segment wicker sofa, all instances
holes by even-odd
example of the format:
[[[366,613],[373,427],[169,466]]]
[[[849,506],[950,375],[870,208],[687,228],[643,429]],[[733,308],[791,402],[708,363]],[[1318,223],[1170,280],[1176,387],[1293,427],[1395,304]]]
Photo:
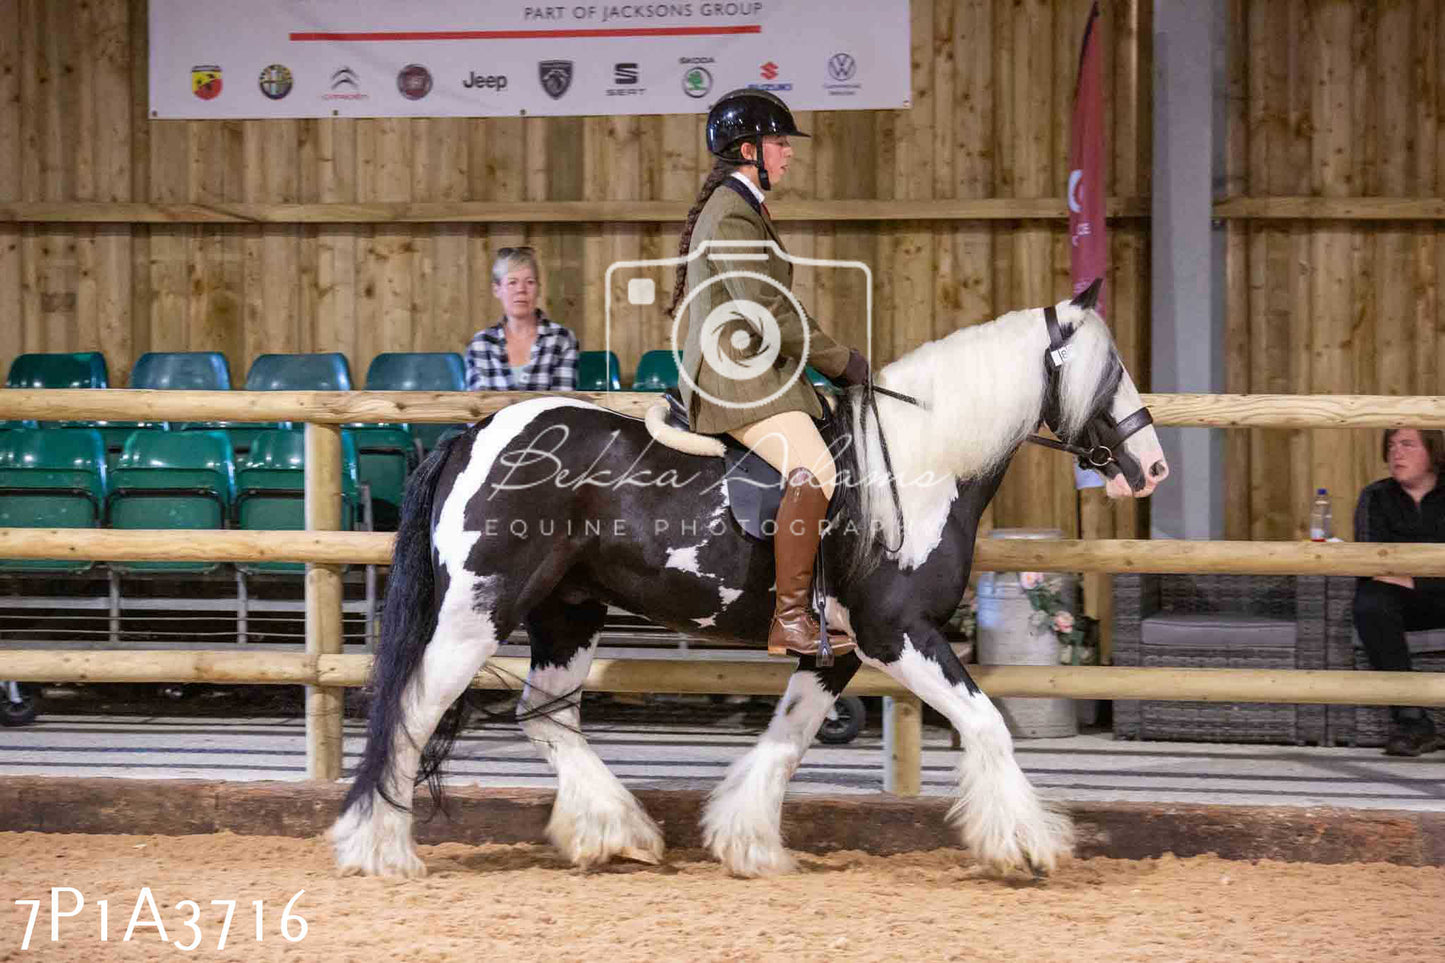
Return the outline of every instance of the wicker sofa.
[[[1370,670],[1370,664],[1353,626],[1352,610],[1356,579],[1350,576],[1332,576],[1327,579],[1326,612],[1326,668]],[[1390,724],[1388,707],[1382,706],[1330,705],[1327,710],[1327,737],[1330,745],[1383,746],[1387,740]],[[1445,672],[1445,628],[1427,631],[1407,632],[1406,637],[1414,668],[1419,671]],[[1430,709],[1430,713],[1439,731],[1445,731],[1445,709]]]
[[[1325,668],[1325,577],[1317,576],[1157,575],[1126,574],[1114,576],[1114,665],[1225,668]],[[1114,703],[1115,738],[1135,739],[1298,744],[1322,744],[1326,738],[1326,707],[1315,705],[1120,700]]]

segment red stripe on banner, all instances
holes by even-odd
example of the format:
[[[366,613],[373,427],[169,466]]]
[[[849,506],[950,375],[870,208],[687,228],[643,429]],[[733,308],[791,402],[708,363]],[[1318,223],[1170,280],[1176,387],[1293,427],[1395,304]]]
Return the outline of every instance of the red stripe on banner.
[[[761,33],[761,24],[735,26],[538,30],[491,30],[404,31],[382,32],[309,32],[291,33],[288,39],[294,42],[322,41],[344,42],[443,40],[472,40],[577,38],[711,36]]]

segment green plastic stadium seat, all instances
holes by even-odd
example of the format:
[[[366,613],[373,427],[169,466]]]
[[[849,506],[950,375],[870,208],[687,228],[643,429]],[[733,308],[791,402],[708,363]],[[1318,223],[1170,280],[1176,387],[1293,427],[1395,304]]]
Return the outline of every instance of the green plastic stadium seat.
[[[397,352],[378,354],[369,365],[366,380],[366,390],[441,391],[465,391],[465,372],[461,356],[453,352]]]
[[[108,388],[108,370],[104,355],[98,352],[76,353],[33,353],[20,355],[11,363],[5,387],[40,389],[48,388],[69,389]]]
[[[620,374],[620,364],[616,354],[609,351],[583,351],[578,354],[577,391],[616,391],[621,389]]]
[[[804,374],[810,384],[818,388],[830,391],[835,390],[833,383],[810,365],[805,367]]]
[[[0,527],[93,528],[101,525],[107,486],[105,449],[100,433],[93,429],[35,429],[16,429],[0,433]],[[0,569],[9,572],[84,572],[95,564],[87,560],[14,560],[0,560]]]
[[[173,432],[151,429],[132,432],[115,470],[111,473],[106,515],[108,526],[118,529],[225,529],[233,507],[235,492],[235,471],[230,441],[224,432]],[[220,563],[201,561],[111,563],[111,567],[122,574],[185,573],[209,573],[221,567]]]
[[[667,349],[655,349],[644,353],[639,362],[632,386],[632,391],[642,391],[661,392],[678,385],[679,377],[678,370],[672,352]]]
[[[365,386],[367,390],[431,391],[466,391],[464,363],[460,355],[453,352],[397,352],[378,354],[368,367]],[[419,423],[408,426],[413,437],[421,447],[420,455],[434,449],[442,435],[455,426],[445,423]]]
[[[284,391],[346,391],[352,388],[349,365],[344,354],[334,353],[307,354],[264,354],[257,357],[248,371],[245,387],[247,391],[279,390]],[[210,430],[223,429],[227,431],[238,458],[250,449],[262,433],[292,426],[288,423],[207,422],[203,423],[187,423],[176,426],[179,430]]]
[[[245,390],[252,391],[276,390],[287,391],[347,391],[353,389],[348,360],[344,354],[333,352],[308,354],[262,354],[252,364],[247,375]]]
[[[237,464],[236,475],[235,523],[237,528],[252,530],[305,530],[304,493],[305,457],[304,428],[272,430],[260,433],[244,459]],[[351,530],[358,514],[359,492],[356,447],[350,431],[342,431],[342,529]],[[301,562],[238,563],[239,570],[248,573],[302,573],[306,567]]]
[[[12,364],[6,382],[6,387],[38,389],[102,389],[108,387],[108,368],[104,355],[98,352],[75,353],[36,353],[19,355]],[[39,425],[45,428],[95,428],[100,431],[109,456],[109,465],[114,466],[126,438],[138,424],[133,422],[79,421],[46,422]]]
[[[419,462],[418,447],[411,431],[404,425],[379,426],[367,425],[345,429],[355,442],[359,481],[369,487],[373,516],[373,531],[396,531],[407,477]]]
[[[228,363],[221,352],[147,352],[138,359],[133,368],[130,382],[131,388],[158,390],[230,390],[231,384]]]

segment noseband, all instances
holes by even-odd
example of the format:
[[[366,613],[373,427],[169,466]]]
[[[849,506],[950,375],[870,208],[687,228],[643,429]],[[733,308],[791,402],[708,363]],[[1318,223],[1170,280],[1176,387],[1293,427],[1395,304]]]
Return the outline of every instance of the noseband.
[[[1089,448],[1032,434],[1026,440],[1038,445],[1074,454],[1083,468],[1101,470],[1112,476],[1122,470],[1116,452],[1120,450],[1127,439],[1152,422],[1152,416],[1146,407],[1141,407],[1116,423],[1107,410],[1101,411],[1091,419],[1083,432],[1093,444]],[[1048,392],[1053,404],[1046,405],[1045,423],[1057,433],[1056,418],[1050,419],[1046,411],[1055,406],[1061,396],[1059,380],[1063,366],[1069,358],[1070,348],[1062,334],[1055,307],[1049,306],[1043,309],[1050,343],[1043,357],[1048,374]],[[1108,395],[1112,397],[1121,379],[1123,368],[1115,355],[1111,360]]]

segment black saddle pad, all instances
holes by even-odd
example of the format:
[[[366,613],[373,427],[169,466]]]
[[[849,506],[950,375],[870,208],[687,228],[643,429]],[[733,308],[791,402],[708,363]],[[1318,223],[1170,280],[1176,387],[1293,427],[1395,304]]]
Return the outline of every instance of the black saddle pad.
[[[724,445],[724,460],[728,498],[732,514],[739,525],[749,536],[765,541],[772,541],[771,531],[781,499],[783,485],[780,473],[767,462],[729,435],[716,436]],[[691,431],[688,414],[676,387],[663,392],[669,408],[667,424],[685,431]],[[768,528],[764,530],[765,520]]]

